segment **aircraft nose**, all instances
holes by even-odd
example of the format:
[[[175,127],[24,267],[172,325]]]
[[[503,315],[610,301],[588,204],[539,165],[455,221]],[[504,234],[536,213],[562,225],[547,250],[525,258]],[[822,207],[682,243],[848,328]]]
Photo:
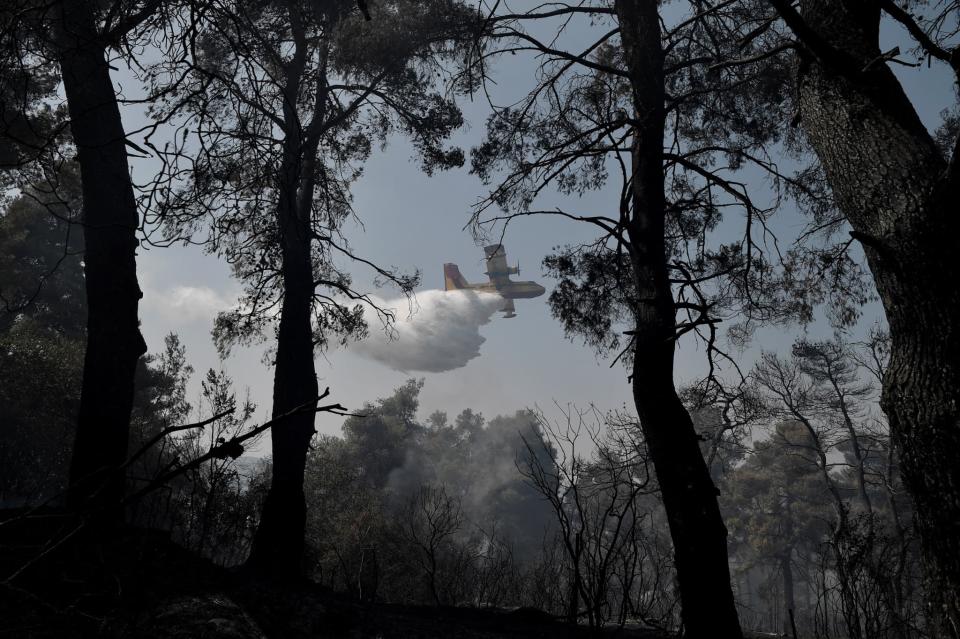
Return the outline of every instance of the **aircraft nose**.
[[[537,284],[536,287],[536,292],[537,290],[536,296],[540,296],[544,294],[546,289],[541,285]]]

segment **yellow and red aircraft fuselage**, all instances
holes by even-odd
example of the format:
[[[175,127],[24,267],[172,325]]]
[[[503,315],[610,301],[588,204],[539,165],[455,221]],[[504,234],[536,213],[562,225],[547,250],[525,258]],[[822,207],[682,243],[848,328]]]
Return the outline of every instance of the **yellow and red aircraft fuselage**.
[[[498,294],[506,300],[505,306],[500,310],[504,312],[506,318],[516,317],[514,299],[536,298],[545,293],[544,287],[532,281],[511,281],[510,275],[519,274],[519,267],[510,267],[507,263],[505,250],[502,245],[497,244],[484,247],[489,282],[477,283],[468,283],[460,272],[456,263],[444,263],[445,290],[474,290]]]

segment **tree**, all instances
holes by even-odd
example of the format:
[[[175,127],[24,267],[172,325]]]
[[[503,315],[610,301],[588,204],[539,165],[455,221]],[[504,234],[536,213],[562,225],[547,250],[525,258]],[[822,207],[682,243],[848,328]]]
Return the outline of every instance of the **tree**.
[[[55,192],[50,191],[51,184],[43,182],[26,186],[23,193],[7,206],[0,217],[0,302],[5,306],[0,313],[0,332],[11,330],[18,322],[29,318],[52,333],[72,339],[82,339],[84,335],[86,307],[82,262],[83,233],[79,217],[81,209],[79,177],[75,164],[68,163],[62,166],[56,177],[58,184]]]
[[[66,166],[60,177],[71,182],[59,194],[72,197],[69,203],[45,191],[44,184],[29,186],[0,213],[0,344],[0,416],[2,443],[0,490],[6,503],[39,503],[56,497],[65,489],[82,369],[85,304],[83,272],[80,260],[79,193],[78,175]]]
[[[83,343],[46,330],[41,324],[27,319],[18,322],[14,328],[0,333],[0,477],[0,501],[4,506],[13,507],[43,503],[62,495],[65,488],[70,458],[70,446],[79,399],[78,394],[82,364]]]
[[[17,1],[6,3],[0,10],[0,88],[0,184],[5,188],[34,182],[44,166],[49,168],[50,150],[62,144],[65,125],[65,108],[54,100],[59,79],[55,66],[44,55],[36,55],[46,40],[37,37],[35,5],[30,2]]]
[[[457,53],[455,44],[465,19],[472,16],[462,5],[430,0],[401,0],[368,4],[374,20],[367,22],[353,1],[320,2],[295,0],[277,3],[249,3],[185,16],[184,32],[195,36],[174,40],[165,60],[150,71],[149,78],[163,98],[161,121],[182,113],[173,146],[160,152],[169,166],[156,185],[162,196],[157,214],[166,223],[163,243],[189,237],[206,228],[208,248],[226,257],[246,288],[238,310],[219,316],[216,330],[224,351],[233,343],[263,337],[269,328],[275,330],[273,415],[280,416],[315,402],[318,394],[314,362],[315,348],[365,335],[366,327],[362,302],[372,300],[354,289],[350,276],[337,262],[341,259],[372,268],[377,278],[410,293],[419,277],[384,269],[353,253],[342,234],[342,223],[352,214],[350,185],[360,174],[374,142],[396,129],[411,136],[427,172],[461,164],[462,152],[444,146],[461,119],[458,109],[436,84],[440,61]],[[298,574],[305,521],[303,471],[315,421],[311,411],[301,411],[271,433],[273,482],[248,563],[256,570],[287,576]],[[182,175],[188,179],[185,188],[171,188]]]
[[[960,298],[955,247],[960,225],[954,210],[960,181],[955,117],[937,138],[928,132],[888,63],[897,61],[898,48],[885,52],[880,49],[880,25],[883,17],[899,22],[917,43],[920,57],[948,64],[955,73],[960,71],[960,56],[955,39],[958,3],[873,2],[805,0],[797,7],[784,0],[770,2],[796,39],[797,118],[825,171],[838,206],[864,251],[889,324],[891,343],[890,363],[884,378],[883,404],[900,458],[904,480],[915,500],[918,528],[922,540],[935,633],[960,637],[960,468],[952,457],[960,442],[960,345],[955,337],[960,329]]]
[[[584,616],[592,629],[599,631],[613,619],[622,626],[629,616],[660,625],[671,612],[656,607],[662,598],[669,599],[669,594],[658,593],[651,597],[649,576],[654,573],[653,586],[662,588],[659,562],[651,561],[651,538],[656,536],[654,511],[660,506],[653,500],[643,501],[657,490],[649,472],[646,447],[637,438],[636,425],[622,415],[601,416],[597,411],[584,411],[569,407],[562,410],[563,418],[559,424],[550,423],[543,415],[537,415],[538,425],[530,438],[525,437],[526,454],[517,462],[521,473],[553,510],[557,542],[562,550],[568,575],[566,618],[575,624]],[[657,603],[644,605],[644,598]]]
[[[83,264],[80,175],[76,163],[64,162],[35,182],[21,187],[21,193],[0,215],[0,295],[6,307],[0,312],[0,339],[5,345],[0,356],[0,374],[3,397],[4,471],[3,491],[10,498],[24,499],[29,503],[62,500],[67,481],[80,397],[87,308]],[[144,442],[168,423],[181,421],[190,410],[184,396],[185,377],[190,371],[176,336],[167,337],[166,354],[138,359],[131,418],[130,442]],[[33,170],[18,178],[36,177]]]
[[[415,419],[419,404],[419,394],[423,386],[423,380],[410,379],[389,397],[378,400],[376,404],[366,403],[357,415],[345,420],[342,428],[350,456],[362,465],[361,483],[381,490],[386,486],[392,473],[404,464],[409,445],[424,430]]]
[[[113,513],[123,494],[123,478],[116,470],[126,459],[136,364],[147,348],[140,331],[137,309],[142,293],[137,282],[135,253],[139,218],[127,163],[126,139],[106,56],[105,41],[118,40],[137,24],[123,21],[113,28],[99,25],[93,5],[85,0],[64,0],[52,9],[54,44],[70,114],[72,138],[77,150],[83,189],[84,265],[88,314],[86,351],[77,431],[70,471],[73,504],[86,507],[88,501]],[[149,14],[150,2],[143,8]]]
[[[862,372],[854,347],[840,342],[800,342],[795,345],[792,359],[785,360],[768,353],[763,356],[752,375],[768,405],[770,418],[789,421],[789,425],[778,429],[770,442],[781,447],[781,453],[793,457],[795,464],[808,467],[807,477],[818,476],[823,506],[829,508],[829,530],[823,530],[829,574],[821,570],[821,593],[825,608],[830,608],[830,582],[835,582],[840,600],[835,604],[850,637],[909,636],[915,615],[914,604],[902,594],[909,590],[911,544],[902,524],[905,513],[893,498],[898,484],[889,461],[889,433],[884,422],[871,415],[870,402],[876,398],[876,388]],[[824,612],[823,628],[834,625]]]
[[[816,464],[811,464],[809,458],[797,452],[797,448],[809,445],[809,437],[803,426],[796,422],[779,422],[774,426],[770,439],[756,443],[750,457],[726,478],[727,495],[724,500],[724,510],[732,535],[732,550],[745,559],[740,568],[745,573],[760,565],[775,574],[779,573],[783,606],[779,619],[784,636],[792,636],[792,623],[798,611],[794,589],[799,580],[794,574],[798,564],[813,554],[824,534],[821,523],[830,507],[823,494],[823,487]],[[745,599],[752,599],[753,593],[747,591]]]
[[[385,497],[381,486],[371,486],[364,478],[367,467],[346,440],[332,436],[321,436],[316,439],[308,458],[305,480],[305,493],[307,501],[307,542],[308,576],[322,584],[335,589],[345,590],[363,601],[376,599],[376,586],[363,578],[370,571],[372,558],[384,566],[383,575],[378,574],[377,578],[389,584],[393,558],[385,542],[387,523],[384,511]]]
[[[417,550],[417,560],[427,577],[429,591],[436,605],[457,603],[443,598],[447,591],[440,582],[443,576],[443,571],[444,555],[452,554],[452,538],[463,526],[463,515],[459,500],[449,495],[443,487],[422,486],[411,499],[408,506],[409,516],[402,528],[402,534]]]
[[[529,410],[487,421],[469,408],[460,412],[451,424],[437,411],[429,417],[429,427],[418,423],[420,380],[410,380],[390,396],[368,404],[344,421],[344,437],[318,437],[308,458],[305,488],[308,504],[308,558],[310,575],[328,586],[345,589],[363,600],[374,596],[382,601],[483,606],[532,605],[551,600],[535,582],[557,568],[535,558],[545,537],[552,540],[551,512],[543,497],[525,481],[517,466],[527,451],[524,441],[537,441],[537,421]],[[453,513],[459,522],[454,533],[440,534]],[[553,463],[548,452],[540,452],[544,464]],[[555,592],[561,586],[549,582],[545,584]]]
[[[488,20],[488,48],[479,50],[473,69],[485,74],[488,59],[529,50],[541,56],[536,85],[511,107],[498,109],[488,122],[487,140],[472,152],[473,171],[496,185],[473,217],[478,228],[526,215],[556,215],[597,228],[595,240],[562,248],[543,263],[560,281],[550,298],[551,307],[569,335],[578,337],[630,366],[633,398],[661,490],[670,526],[683,605],[684,630],[692,636],[740,635],[730,584],[724,528],[714,486],[700,450],[696,429],[675,388],[673,364],[676,343],[684,335],[702,340],[710,369],[699,391],[704,405],[736,401],[742,391],[730,390],[717,371],[723,363],[740,376],[735,362],[720,347],[717,324],[734,318],[747,324],[810,316],[812,304],[829,298],[843,308],[863,298],[851,284],[858,272],[845,260],[836,260],[826,269],[838,279],[836,290],[799,285],[810,278],[810,263],[777,270],[757,237],[767,234],[766,221],[783,200],[778,196],[767,203],[751,194],[737,172],[760,169],[788,196],[821,207],[822,196],[810,174],[788,177],[768,158],[767,143],[781,131],[776,106],[785,93],[781,69],[749,63],[716,67],[727,44],[713,37],[715,22],[726,16],[725,7],[699,2],[686,3],[689,14],[661,13],[656,2],[568,3],[517,13],[493,11]],[[569,196],[603,188],[614,175],[620,178],[608,210],[586,212],[538,207],[540,196],[550,188]],[[562,36],[569,21],[590,19],[597,39],[585,45],[565,47],[562,39],[539,38],[536,25],[557,26]],[[742,211],[743,229],[737,241],[718,243],[713,234],[722,219]],[[741,51],[747,61],[758,48],[748,39]],[[842,289],[854,293],[843,303],[831,291]],[[488,213],[495,205],[503,214]]]
[[[160,0],[141,3],[119,1],[102,6],[87,0],[62,0],[48,6],[24,0],[3,15],[3,50],[9,54],[7,61],[38,64],[39,70],[51,74],[53,62],[58,64],[70,118],[70,140],[76,151],[83,191],[84,265],[87,305],[87,344],[77,430],[70,471],[71,503],[75,508],[91,508],[102,520],[117,519],[125,486],[119,469],[126,458],[136,365],[147,349],[138,327],[137,306],[142,294],[137,283],[135,253],[139,218],[127,163],[126,139],[106,55],[109,48],[117,46],[156,12]],[[28,148],[57,148],[57,137],[29,142]],[[20,109],[29,113],[37,105],[21,102]]]
[[[254,516],[248,500],[244,498],[244,481],[235,458],[226,455],[213,458],[193,469],[180,479],[172,514],[177,518],[175,532],[181,544],[226,565],[240,563],[246,556],[252,531],[250,523]],[[238,402],[231,378],[222,370],[209,369],[201,383],[201,404],[199,417],[206,419],[217,418],[203,429],[189,431],[175,443],[176,454],[184,459],[196,459],[216,445],[239,435],[250,427],[248,423],[257,407],[248,400]]]

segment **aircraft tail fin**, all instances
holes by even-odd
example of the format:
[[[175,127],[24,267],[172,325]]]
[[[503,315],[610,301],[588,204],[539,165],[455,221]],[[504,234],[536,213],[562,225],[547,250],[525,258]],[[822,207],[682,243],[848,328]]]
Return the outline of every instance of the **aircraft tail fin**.
[[[460,272],[458,266],[453,263],[445,263],[444,268],[445,290],[452,290],[469,288],[467,281],[465,279]]]

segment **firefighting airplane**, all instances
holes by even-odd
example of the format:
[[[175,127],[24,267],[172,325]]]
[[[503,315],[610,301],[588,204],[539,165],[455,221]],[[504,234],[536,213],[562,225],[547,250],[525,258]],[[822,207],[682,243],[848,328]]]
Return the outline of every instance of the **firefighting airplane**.
[[[505,299],[506,305],[500,310],[505,313],[504,318],[511,318],[516,316],[513,299],[521,298],[534,298],[544,294],[545,288],[537,283],[530,281],[512,281],[509,276],[520,274],[519,265],[515,267],[508,266],[504,247],[498,243],[484,247],[487,269],[485,273],[489,277],[489,282],[479,283],[468,283],[460,272],[456,263],[444,263],[445,290],[468,289],[496,293]]]

